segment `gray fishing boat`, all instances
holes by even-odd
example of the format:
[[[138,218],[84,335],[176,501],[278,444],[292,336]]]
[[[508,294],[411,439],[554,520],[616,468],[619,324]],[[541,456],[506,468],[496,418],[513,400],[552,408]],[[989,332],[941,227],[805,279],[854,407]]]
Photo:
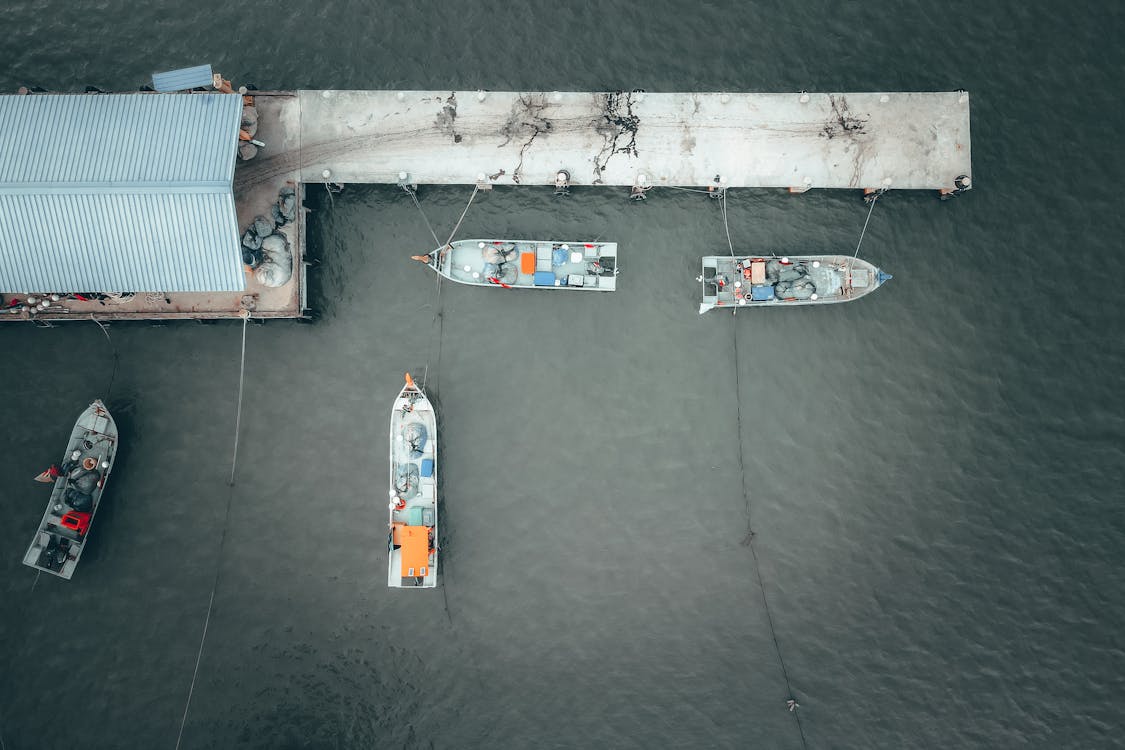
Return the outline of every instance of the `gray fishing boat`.
[[[426,255],[416,255],[411,257],[426,264],[443,276],[459,283],[504,288],[564,289],[577,290],[612,291],[616,289],[617,263],[617,244],[605,242],[576,242],[509,240],[476,240],[455,241]]]
[[[869,262],[851,256],[831,255],[809,255],[781,257],[727,256],[705,256],[702,260],[702,274],[696,280],[702,283],[703,297],[699,309],[700,314],[716,308],[728,308],[825,304],[853,301],[872,292],[892,277]]]
[[[407,372],[406,383],[395,400],[390,421],[389,555],[388,586],[403,588],[432,588],[436,586],[437,562],[437,433],[436,414],[430,401]]]
[[[51,497],[36,534],[23,560],[24,564],[66,579],[71,579],[87,540],[94,516],[100,505],[106,482],[111,471],[117,448],[118,434],[114,421],[102,401],[96,400],[79,417],[72,432],[62,464],[52,467],[38,476],[37,481],[54,482]]]

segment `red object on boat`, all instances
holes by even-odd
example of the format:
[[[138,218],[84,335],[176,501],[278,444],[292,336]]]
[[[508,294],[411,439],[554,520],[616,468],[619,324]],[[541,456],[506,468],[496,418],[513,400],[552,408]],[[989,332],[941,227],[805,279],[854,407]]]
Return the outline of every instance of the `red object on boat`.
[[[60,522],[60,526],[77,532],[81,537],[87,532],[90,525],[92,515],[88,512],[72,511],[67,512],[62,518]]]

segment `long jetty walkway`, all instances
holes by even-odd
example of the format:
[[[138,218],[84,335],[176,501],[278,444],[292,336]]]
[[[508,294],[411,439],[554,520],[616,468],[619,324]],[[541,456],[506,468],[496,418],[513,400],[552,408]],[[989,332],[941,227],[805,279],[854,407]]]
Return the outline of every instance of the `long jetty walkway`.
[[[645,93],[365,91],[308,90],[272,100],[284,139],[238,171],[236,186],[295,172],[301,182],[516,185],[553,185],[560,170],[568,173],[572,185],[636,186],[710,186],[720,177],[724,187],[787,188],[795,192],[818,188],[954,190],[959,178],[971,180],[969,98],[966,92],[913,93],[769,94],[741,93]]]

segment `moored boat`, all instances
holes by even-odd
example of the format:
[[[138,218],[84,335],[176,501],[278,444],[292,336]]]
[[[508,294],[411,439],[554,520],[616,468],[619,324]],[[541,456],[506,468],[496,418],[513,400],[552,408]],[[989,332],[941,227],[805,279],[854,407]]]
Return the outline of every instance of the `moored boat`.
[[[873,291],[892,277],[869,262],[851,256],[833,255],[808,255],[781,257],[730,256],[705,256],[702,260],[702,275],[696,279],[702,283],[703,295],[699,310],[700,314],[715,308],[728,308],[838,303],[855,300]]]
[[[404,588],[431,588],[436,586],[437,562],[437,431],[436,416],[431,402],[407,372],[406,383],[395,400],[390,420],[389,547],[388,586]]]
[[[428,254],[411,256],[416,260],[423,262],[443,276],[462,284],[508,288],[559,289],[612,291],[616,288],[617,262],[617,244],[604,242],[577,242],[475,239],[454,241]]]
[[[102,402],[96,399],[79,417],[72,431],[62,463],[43,472],[37,480],[54,483],[50,500],[34,538],[23,559],[24,564],[66,579],[71,578],[87,541],[94,516],[100,505],[105,485],[113,465],[118,443],[118,432],[113,419]]]

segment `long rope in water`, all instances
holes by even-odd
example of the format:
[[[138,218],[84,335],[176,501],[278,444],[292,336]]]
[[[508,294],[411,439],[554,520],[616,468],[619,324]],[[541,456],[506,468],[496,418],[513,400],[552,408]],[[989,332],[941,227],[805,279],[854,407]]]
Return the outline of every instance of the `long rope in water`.
[[[438,246],[438,251],[451,243],[461,225],[479,190],[479,186],[475,186],[468,202],[444,245],[439,242],[437,236],[420,205],[413,191],[403,185],[404,190],[408,193],[421,214],[426,225]],[[439,372],[443,336],[444,318],[441,302],[442,276],[438,272],[436,286],[435,312],[432,324],[437,323],[436,339],[437,343],[437,355],[433,360],[435,372]],[[444,609],[451,627],[453,622],[448,600],[447,587],[442,585]],[[422,389],[426,390],[431,358],[428,351],[426,364],[422,380]],[[431,336],[429,347],[432,352],[435,337]]]
[[[438,272],[436,283],[435,311],[432,323],[437,323],[437,331],[436,335],[437,347],[436,358],[429,356],[433,349],[433,336],[431,338],[422,380],[422,389],[426,389],[431,359],[434,363],[435,372],[440,363],[444,317],[441,303],[442,275]],[[476,185],[463,211],[445,243],[441,244],[431,225],[416,198],[414,192],[404,185],[403,188],[412,199],[419,210],[430,232],[438,246],[438,252],[450,244],[460,227],[480,188]]]
[[[113,359],[113,365],[109,382],[104,401],[107,402],[110,400],[110,396],[118,367],[118,353],[105,325],[96,319],[91,312],[90,317],[99,327],[109,343],[111,347]]]
[[[246,335],[250,315],[246,310],[243,321],[238,399],[231,474],[228,484],[229,490],[217,557],[216,571],[210,595],[196,660],[175,747],[179,750],[188,715],[206,639],[215,596],[220,579],[222,561],[234,492],[234,483],[237,460],[237,452],[240,424],[245,367]]]
[[[727,238],[731,257],[735,255],[733,248],[729,227],[726,203],[727,190],[724,189],[719,196],[719,200]]]
[[[402,185],[402,188],[411,199],[419,211],[426,226],[433,238],[436,247],[440,247],[441,243],[428,219],[417,198],[415,191],[406,185]]]
[[[863,226],[861,233],[853,258],[858,257],[858,253],[866,232],[867,226],[878,198],[887,190],[884,188],[875,193],[871,201],[868,214]]]
[[[240,422],[243,394],[245,363],[246,340],[247,328],[250,317],[250,311],[246,310],[243,319],[240,362],[240,369],[234,441],[231,472],[228,484],[233,486],[235,476],[240,428]]]
[[[466,206],[450,234],[446,244],[447,245],[452,241],[475,198],[480,189],[479,185],[474,187],[474,189]]]
[[[739,369],[738,336],[737,322],[732,314],[733,345],[735,377],[737,442],[741,483],[747,518],[747,533],[743,545],[750,547],[753,559],[756,578],[760,591],[775,651],[790,700],[795,701],[789,676],[783,659],[762,576],[760,562],[754,545],[755,535],[752,524],[750,496],[746,476],[744,457],[743,436],[741,413],[741,393]],[[797,723],[803,747],[807,750],[807,742],[799,713],[791,709]]]

